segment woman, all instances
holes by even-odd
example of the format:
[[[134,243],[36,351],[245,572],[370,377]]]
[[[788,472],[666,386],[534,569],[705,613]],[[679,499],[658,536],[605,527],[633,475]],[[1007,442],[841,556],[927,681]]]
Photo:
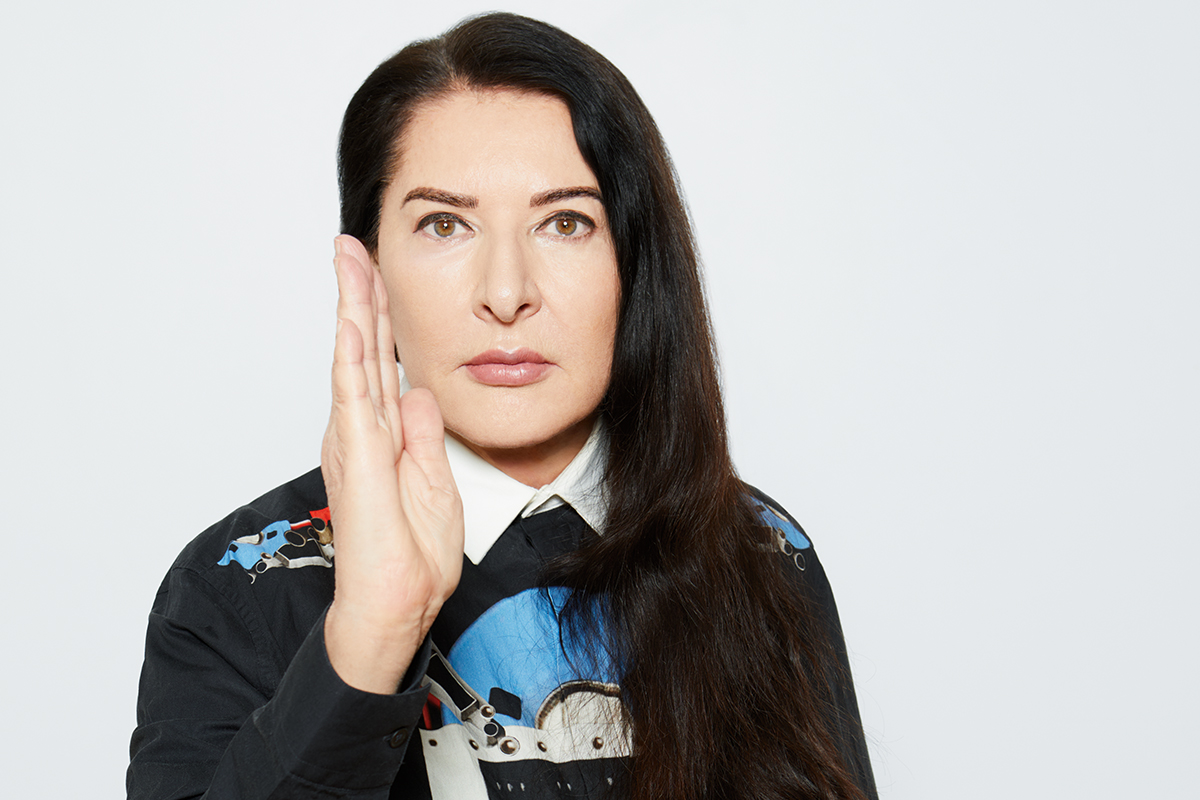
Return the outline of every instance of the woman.
[[[151,617],[129,779],[133,797],[499,797],[871,797],[874,789],[832,596],[808,540],[791,518],[736,478],[728,454],[713,348],[689,225],[667,155],[651,117],[624,77],[599,54],[554,27],[498,13],[466,21],[436,40],[413,44],[380,66],[361,87],[346,112],[339,152],[343,234],[335,242],[339,297],[332,408],[320,469],[276,489],[205,532],[184,551],[164,582]]]

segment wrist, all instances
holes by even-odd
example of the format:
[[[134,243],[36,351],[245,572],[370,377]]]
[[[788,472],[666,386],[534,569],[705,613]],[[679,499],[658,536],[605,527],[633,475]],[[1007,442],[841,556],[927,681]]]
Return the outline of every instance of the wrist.
[[[371,619],[371,615],[340,605],[336,599],[326,614],[324,629],[326,650],[331,664],[341,680],[356,689],[379,694],[390,694],[394,693],[420,647],[436,613],[417,615],[414,619],[383,622]]]

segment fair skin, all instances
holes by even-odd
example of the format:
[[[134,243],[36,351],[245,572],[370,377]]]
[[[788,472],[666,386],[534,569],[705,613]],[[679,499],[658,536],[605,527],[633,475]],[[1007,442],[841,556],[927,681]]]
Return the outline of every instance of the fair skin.
[[[619,296],[616,259],[595,177],[578,151],[566,106],[554,97],[513,91],[459,91],[420,106],[406,131],[400,165],[383,197],[377,259],[352,237],[341,236],[335,241],[339,296],[331,417],[322,452],[322,466],[337,535],[336,595],[326,618],[326,647],[335,670],[350,686],[381,693],[393,692],[461,573],[463,536],[461,504],[445,454],[444,430],[513,478],[536,487],[552,481],[583,447],[609,381]],[[391,356],[394,343],[413,389],[402,397]]]

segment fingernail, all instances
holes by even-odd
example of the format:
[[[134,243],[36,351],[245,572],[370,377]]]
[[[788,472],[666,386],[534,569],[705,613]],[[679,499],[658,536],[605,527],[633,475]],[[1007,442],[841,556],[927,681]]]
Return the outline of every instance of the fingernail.
[[[335,257],[343,254],[343,247],[339,237],[334,238]]]

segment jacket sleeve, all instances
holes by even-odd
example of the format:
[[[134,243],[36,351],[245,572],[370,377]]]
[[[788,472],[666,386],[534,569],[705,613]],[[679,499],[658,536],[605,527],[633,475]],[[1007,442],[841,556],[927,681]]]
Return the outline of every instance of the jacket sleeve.
[[[803,576],[803,581],[810,596],[821,610],[822,621],[827,628],[827,637],[832,646],[835,663],[829,677],[833,703],[838,713],[837,744],[845,763],[868,800],[877,800],[878,795],[859,709],[843,632],[832,589],[814,549],[810,548]]]
[[[202,797],[214,800],[255,800],[269,798],[387,798],[428,693],[418,685],[428,664],[430,645],[426,640],[396,695],[381,695],[360,691],[343,683],[329,662],[324,643],[324,612],[320,615],[280,677],[277,653],[255,628],[252,616],[238,612],[235,603],[190,569],[175,568],[163,584],[150,617],[127,784],[130,800],[171,800]]]
[[[829,700],[835,713],[836,743],[844,763],[867,800],[877,800],[878,795],[856,696],[846,644],[834,595],[827,576],[809,536],[791,514],[769,497],[753,487],[749,487],[750,494],[758,500],[764,512],[764,520],[782,536],[781,547],[783,556],[791,563],[786,569],[823,629],[818,635],[830,646],[826,666],[826,678],[831,694]]]

